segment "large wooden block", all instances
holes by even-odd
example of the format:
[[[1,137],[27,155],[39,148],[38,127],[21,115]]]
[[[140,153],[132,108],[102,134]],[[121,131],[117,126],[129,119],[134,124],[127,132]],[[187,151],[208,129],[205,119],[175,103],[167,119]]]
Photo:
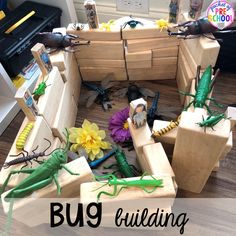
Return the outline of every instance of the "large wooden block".
[[[112,60],[96,59],[79,59],[78,57],[77,61],[80,67],[106,67],[111,68],[125,68],[125,60]]]
[[[128,69],[132,69],[147,68],[152,68],[152,60],[146,60],[144,61],[132,61],[126,62],[127,67]]]
[[[47,81],[48,86],[45,91],[45,94],[39,97],[38,104],[39,114],[42,115],[51,128],[52,126],[55,118],[58,111],[59,104],[61,99],[61,96],[63,91],[64,83],[57,67],[53,67],[53,70],[49,73]]]
[[[34,126],[29,135],[24,149],[30,153],[38,146],[37,153],[40,152],[44,151],[49,145],[45,138],[49,140],[53,143],[54,142],[54,138],[51,130],[43,118],[44,117],[38,116],[35,122],[34,121]],[[6,159],[6,162],[13,160],[18,157],[12,157],[9,155],[16,155],[22,152],[15,148],[17,147],[16,146],[16,142],[18,137],[25,126],[28,123],[29,119],[25,118],[15,139],[12,146]],[[21,167],[25,165],[25,163],[14,166],[12,166],[6,169],[2,168],[0,174],[0,186],[2,186],[4,182],[11,170],[17,169],[21,169]],[[16,186],[21,180],[25,178],[26,174],[21,174],[23,175],[16,175],[12,177],[8,185],[10,188]],[[36,166],[39,164],[33,161],[31,166]],[[52,148],[52,147],[45,153],[47,154],[51,152]]]
[[[169,47],[157,49],[153,49],[152,52],[153,59],[154,58],[172,57],[176,57],[178,56],[178,52],[179,48],[178,46],[172,46],[174,47]]]
[[[182,112],[181,117],[180,123],[178,129],[174,151],[172,163],[172,167],[175,174],[178,185],[182,189],[198,193],[201,192],[204,186],[210,175],[212,170],[219,159],[223,149],[224,149],[230,135],[230,120],[221,120],[218,124],[214,126],[215,131],[208,127],[206,131],[197,124],[203,120],[202,116],[206,119],[207,115],[204,115],[205,109],[195,109],[195,112]]]
[[[13,215],[14,219],[23,223],[31,227],[45,223],[48,223],[48,201],[42,198],[54,198],[58,197],[63,198],[76,198],[80,196],[80,185],[83,183],[90,182],[94,179],[93,174],[85,158],[81,157],[67,164],[66,163],[66,167],[75,173],[80,173],[80,175],[71,175],[63,169],[59,170],[58,181],[61,187],[61,195],[57,197],[57,188],[54,182],[43,188],[34,192],[34,193],[29,196],[22,199],[15,199],[13,209],[14,214]],[[9,209],[9,203],[4,200],[4,198],[8,192],[6,192],[1,196],[3,205],[4,212],[7,214]],[[40,208],[40,215],[38,211],[35,211],[36,203],[39,210]],[[30,217],[25,217],[25,215],[29,215],[30,212]]]
[[[152,59],[152,51],[150,50],[138,52],[133,53],[129,53],[127,49],[127,47],[125,47],[125,56],[126,62],[130,62],[143,61],[151,61]]]
[[[164,65],[160,67],[158,66],[156,66],[152,68],[142,69],[128,69],[128,72],[129,80],[160,80],[171,79],[175,79],[176,77],[176,72],[177,66],[173,66],[171,67],[167,65]]]
[[[190,89],[191,83],[190,86],[189,85],[187,81],[188,81],[188,80],[185,75],[183,71],[182,67],[178,66],[177,72],[176,83],[177,81],[178,90],[184,92],[188,93]],[[185,102],[185,97],[187,96],[180,94],[179,93],[181,104],[183,105]]]
[[[231,125],[231,129],[234,130],[235,130],[236,126],[236,107],[231,107],[229,106],[226,111],[226,113],[225,113],[227,117],[230,117]]]
[[[52,65],[58,67],[59,71],[64,71],[66,66],[65,65],[65,52],[61,50],[59,52],[58,50],[56,51],[55,52],[50,54],[50,58]]]
[[[78,108],[77,110],[77,105],[74,100],[73,96],[72,96],[70,87],[69,82],[67,82],[64,87],[63,92],[61,96],[61,100],[53,123],[52,128],[53,135],[60,138],[60,140],[65,140],[65,136],[62,134],[65,132],[65,128],[69,129],[70,128],[75,126],[75,124]]]
[[[154,141],[151,137],[151,131],[147,123],[143,126],[138,129],[137,129],[134,127],[132,122],[130,118],[128,118],[129,129],[132,137],[134,146],[136,151],[136,153],[141,155],[143,152],[143,147],[144,145],[153,144],[154,142]]]
[[[179,44],[179,39],[175,38],[155,38],[153,39],[141,39],[135,40],[137,39],[131,40],[127,40],[127,45],[128,51],[129,53],[143,51],[155,49],[164,48],[175,46],[178,46]]]
[[[153,67],[167,65],[171,67],[172,66],[176,66],[177,64],[177,57],[166,57],[164,58],[153,58],[153,62],[152,63]]]
[[[197,65],[201,65],[202,68],[206,68],[207,66],[212,65],[214,68],[219,53],[220,47],[219,42],[218,44],[217,40],[212,40],[203,36],[200,37],[192,39],[187,39],[183,41],[183,42],[189,50],[195,61]],[[185,21],[189,20],[189,19],[187,14],[183,14]],[[209,36],[213,37],[212,33]]]
[[[119,60],[124,60],[124,49],[123,42],[122,40],[120,41],[92,41],[91,40],[90,45],[85,46],[81,46],[79,51],[75,53],[77,59],[82,59],[80,58],[89,59],[103,59],[110,60],[108,59]]]
[[[231,130],[230,135],[230,136],[223,151],[220,156],[220,160],[226,159],[225,158],[229,152],[230,152],[233,147],[233,133]]]
[[[76,30],[73,28],[73,24],[69,24],[67,30],[67,34],[73,34],[78,36],[83,39],[88,40],[105,41],[116,41],[121,40],[121,36],[120,27],[114,26],[111,25],[111,31],[107,31],[98,29],[88,29],[87,25],[86,27],[85,25],[85,29],[81,30]]]
[[[92,67],[80,67],[80,69],[83,80],[88,81],[101,81],[109,75],[112,81],[113,80],[127,80],[126,68],[106,68],[100,67],[102,68]]]

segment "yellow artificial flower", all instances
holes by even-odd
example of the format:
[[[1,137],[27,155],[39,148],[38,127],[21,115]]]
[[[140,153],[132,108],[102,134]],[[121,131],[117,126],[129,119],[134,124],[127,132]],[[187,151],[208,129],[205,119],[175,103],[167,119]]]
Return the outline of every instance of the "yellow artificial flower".
[[[164,29],[168,29],[169,25],[168,21],[163,19],[159,19],[161,20],[156,20],[156,24],[159,29],[160,27],[160,31],[162,31]]]
[[[77,152],[81,147],[85,150],[88,155],[89,158],[92,162],[94,159],[98,159],[104,156],[103,151],[103,150],[111,148],[111,144],[107,142],[103,141],[103,140],[106,136],[105,131],[103,130],[99,130],[99,128],[96,123],[91,123],[87,120],[85,119],[82,125],[82,128],[77,128],[73,127],[69,129],[69,140],[72,144],[70,149],[72,150],[70,151]]]

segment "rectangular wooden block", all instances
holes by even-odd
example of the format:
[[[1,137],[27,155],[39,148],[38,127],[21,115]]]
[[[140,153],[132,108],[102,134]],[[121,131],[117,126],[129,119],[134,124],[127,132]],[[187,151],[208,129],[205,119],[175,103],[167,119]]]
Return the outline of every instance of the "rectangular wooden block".
[[[212,170],[219,159],[222,152],[229,138],[230,134],[230,120],[221,120],[218,124],[214,126],[214,131],[209,128],[206,131],[197,124],[202,121],[203,117],[206,119],[207,115],[203,115],[205,111],[204,109],[195,109],[195,112],[182,112],[181,117],[180,123],[178,129],[174,151],[172,163],[173,170],[176,176],[176,181],[181,189],[197,193],[201,192],[212,171]]]
[[[71,175],[63,169],[59,171],[58,180],[61,187],[61,195],[57,197],[57,188],[54,182],[45,187],[41,189],[36,191],[31,195],[22,199],[15,200],[13,209],[14,213],[13,218],[31,227],[45,223],[48,223],[48,201],[42,198],[54,198],[58,197],[63,198],[75,198],[79,197],[80,193],[80,185],[83,183],[90,182],[94,179],[93,174],[85,158],[81,157],[67,164],[66,163],[66,167],[75,173],[80,173],[80,175]],[[1,196],[3,205],[4,212],[7,214],[9,209],[9,203],[4,200],[5,195],[9,192],[6,192]],[[35,209],[36,205],[37,203],[40,208],[40,215]],[[25,217],[26,214],[27,216],[30,212],[30,217]]]
[[[45,138],[49,140],[53,143],[54,142],[54,138],[51,130],[43,118],[44,117],[38,116],[35,122],[34,121],[34,126],[29,135],[26,142],[25,146],[25,150],[32,154],[32,150],[33,150],[38,146],[39,146],[37,150],[36,149],[36,153],[40,152],[46,149],[49,145],[49,144],[45,139]],[[6,159],[6,162],[8,162],[16,158],[17,157],[12,157],[9,155],[16,155],[20,153],[21,151],[16,148],[16,142],[18,137],[22,131],[29,120],[25,118],[15,139],[12,146]],[[17,169],[21,169],[21,167],[25,165],[25,163],[14,166],[12,166],[6,169],[2,168],[0,174],[0,186],[2,186],[9,173],[13,170]],[[16,186],[20,181],[26,177],[25,173],[20,175],[16,175],[9,180],[9,185],[8,185],[10,188]],[[32,164],[33,167],[38,165],[39,164],[33,161]],[[47,154],[51,152],[52,148],[51,148],[45,153]],[[28,167],[32,166],[31,165],[30,163]],[[40,160],[45,159],[43,158],[39,159]]]
[[[153,59],[154,58],[172,57],[176,57],[178,56],[178,52],[179,48],[178,46],[172,46],[174,47],[169,47],[157,49],[153,49],[152,52]]]
[[[170,66],[166,65],[164,65],[160,67],[158,66],[156,66],[152,68],[142,69],[128,69],[128,72],[129,80],[160,80],[171,79],[175,79],[176,77],[176,72],[177,66],[174,66],[170,68]]]
[[[127,80],[126,68],[106,68],[100,67],[102,68],[92,67],[80,67],[80,69],[83,80],[88,81],[101,81],[109,75],[112,81],[113,80]]]
[[[53,67],[53,70],[49,73],[47,81],[48,86],[45,91],[45,94],[41,96],[40,97],[38,101],[39,114],[43,116],[46,121],[49,125],[51,128],[53,125],[53,123],[56,116],[61,98],[61,96],[63,91],[64,83],[57,67]]]
[[[206,68],[207,66],[212,65],[214,68],[219,53],[220,47],[219,42],[218,44],[217,40],[212,40],[207,38],[203,36],[200,37],[192,39],[187,39],[182,42],[186,45],[194,59],[197,65],[201,65],[202,68]],[[187,14],[183,14],[184,17],[187,22],[188,19]],[[209,34],[210,37],[213,37],[213,34]]]
[[[90,45],[85,46],[81,46],[79,51],[75,53],[77,59],[102,59],[111,60],[109,59],[118,60],[124,60],[124,50],[123,41],[92,41],[91,40]]]
[[[35,102],[32,95],[28,89],[22,86],[17,90],[17,91],[15,95],[15,100],[16,98],[17,102],[23,111],[25,115],[30,121],[34,121],[36,120],[39,113],[39,111],[38,107]]]
[[[152,51],[150,50],[137,52],[133,53],[129,53],[127,49],[127,47],[125,47],[125,58],[126,62],[130,62],[143,61],[151,61],[152,59]]]
[[[61,99],[53,124],[51,128],[52,128],[53,135],[60,138],[60,140],[65,140],[66,137],[62,134],[65,133],[65,128],[69,129],[70,128],[75,126],[75,123],[78,109],[73,97],[71,93],[70,87],[68,82],[67,82],[64,87],[61,97]]]
[[[233,133],[231,130],[230,135],[230,136],[223,151],[220,156],[220,160],[221,160],[225,159],[227,155],[231,150],[233,147]]]
[[[152,63],[153,67],[159,66],[160,67],[164,65],[167,65],[171,67],[172,66],[176,66],[177,64],[177,57],[168,57],[164,58],[153,58],[153,62]]]
[[[64,71],[65,69],[65,54],[64,56],[65,52],[61,50],[59,51],[55,51],[55,52],[50,54],[50,58],[52,65],[58,67],[59,72],[60,71]]]
[[[105,41],[116,41],[121,40],[121,35],[120,28],[115,26],[111,26],[111,30],[110,32],[108,31],[97,29],[88,29],[87,25],[86,24],[85,29],[81,30],[75,30],[73,27],[73,23],[71,23],[70,25],[69,23],[67,30],[67,34],[73,34],[78,36],[83,39],[88,40]]]
[[[187,82],[188,80],[185,75],[183,71],[182,67],[178,67],[177,72],[176,83],[177,81],[178,90],[181,91],[188,93],[188,92],[190,89],[188,82]],[[179,93],[181,104],[183,105],[185,102],[185,97],[187,96],[180,94]],[[191,87],[191,84],[190,85]]]
[[[235,130],[236,126],[236,107],[228,107],[225,114],[226,114],[227,117],[230,117],[231,127],[232,130]]]
[[[152,68],[152,60],[148,60],[144,61],[130,61],[126,63],[128,69],[132,69],[145,68]]]
[[[154,49],[165,48],[179,45],[179,39],[175,38],[156,38],[152,39],[141,39],[135,40],[137,39],[131,40],[127,40],[127,44],[128,52],[130,53],[134,52],[150,50]]]
[[[125,60],[112,60],[96,59],[78,59],[77,61],[80,67],[106,67],[111,68],[125,68]]]

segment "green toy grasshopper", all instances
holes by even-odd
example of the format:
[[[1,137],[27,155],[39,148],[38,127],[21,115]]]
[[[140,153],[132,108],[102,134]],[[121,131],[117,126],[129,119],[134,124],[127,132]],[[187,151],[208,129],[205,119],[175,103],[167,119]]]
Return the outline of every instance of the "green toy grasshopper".
[[[38,101],[39,97],[44,94],[45,94],[45,91],[48,86],[49,86],[51,85],[46,85],[46,81],[48,80],[41,82],[38,86],[33,93],[34,96],[33,97],[35,101]]]

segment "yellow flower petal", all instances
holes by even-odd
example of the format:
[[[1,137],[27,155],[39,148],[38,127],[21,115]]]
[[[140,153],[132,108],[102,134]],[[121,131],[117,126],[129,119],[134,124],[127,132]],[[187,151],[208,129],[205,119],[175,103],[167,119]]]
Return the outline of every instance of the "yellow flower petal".
[[[97,159],[99,159],[103,157],[104,155],[103,151],[101,149],[100,151],[96,156]]]
[[[99,138],[100,136],[102,140],[103,139],[106,137],[106,134],[104,130],[99,130],[98,132]]]

